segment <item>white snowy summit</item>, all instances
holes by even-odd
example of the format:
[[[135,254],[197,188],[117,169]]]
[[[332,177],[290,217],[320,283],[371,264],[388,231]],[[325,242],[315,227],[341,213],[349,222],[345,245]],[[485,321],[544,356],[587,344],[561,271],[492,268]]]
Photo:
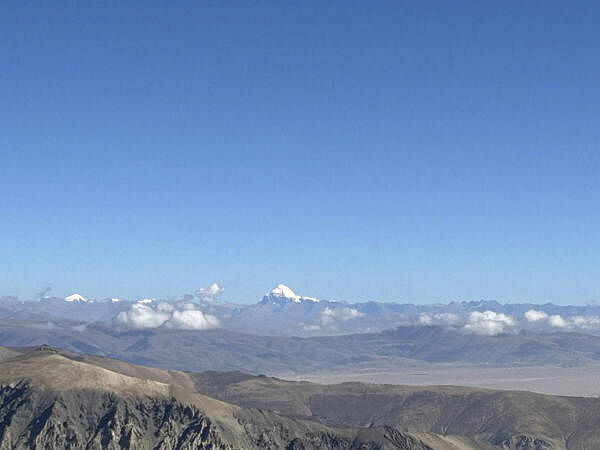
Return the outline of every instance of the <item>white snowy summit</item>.
[[[295,294],[293,290],[283,284],[279,284],[267,294],[263,297],[263,303],[272,302],[276,303],[289,302],[300,303],[305,301],[312,302],[317,302],[318,300],[314,298],[310,297],[306,297]]]
[[[76,293],[66,297],[64,299],[65,302],[84,303],[86,303],[90,301],[81,295]]]

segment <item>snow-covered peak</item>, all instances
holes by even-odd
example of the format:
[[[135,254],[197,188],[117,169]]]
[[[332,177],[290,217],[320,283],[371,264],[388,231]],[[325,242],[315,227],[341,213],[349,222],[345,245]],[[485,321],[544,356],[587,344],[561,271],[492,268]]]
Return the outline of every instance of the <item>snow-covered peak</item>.
[[[269,295],[276,297],[283,297],[288,299],[292,299],[296,301],[300,301],[300,296],[296,295],[293,291],[293,290],[286,286],[282,284],[280,284],[270,291]]]
[[[64,301],[69,302],[74,302],[78,303],[81,302],[86,303],[90,301],[81,295],[76,293],[77,294],[73,294],[64,298]]]
[[[296,295],[292,289],[280,283],[265,296],[264,300],[268,300],[289,301],[296,303],[300,303],[306,301],[317,302],[318,300],[311,297],[307,297]]]

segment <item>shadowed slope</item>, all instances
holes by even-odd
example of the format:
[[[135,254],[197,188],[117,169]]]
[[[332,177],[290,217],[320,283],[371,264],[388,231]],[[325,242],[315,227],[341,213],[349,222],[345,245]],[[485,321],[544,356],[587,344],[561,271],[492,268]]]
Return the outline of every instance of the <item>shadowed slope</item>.
[[[600,421],[600,400],[592,398],[564,397],[512,391],[500,391],[452,386],[435,386],[427,387],[346,383],[335,385],[322,385],[304,382],[291,382],[269,377],[248,375],[240,372],[213,372],[195,373],[164,370],[125,363],[114,359],[85,355],[70,355],[71,358],[132,377],[141,377],[179,388],[185,392],[194,391],[240,406],[272,411],[278,414],[321,423],[328,426],[348,428],[388,427],[392,430],[402,430],[414,433],[435,433],[443,435],[462,435],[476,440],[481,447],[483,442],[507,447],[532,448],[599,448],[600,436],[597,426]]]
[[[0,363],[0,448],[91,448],[146,448],[169,449],[173,448],[224,449],[389,449],[424,450],[435,448],[442,450],[455,450],[459,448],[482,448],[468,438],[437,436],[427,433],[412,434],[402,432],[393,427],[381,427],[365,430],[345,428],[333,428],[324,424],[283,417],[268,411],[242,408],[186,390],[180,385],[171,385],[159,381],[130,376],[83,361],[79,361],[50,347],[42,347]],[[151,373],[168,378],[172,375],[150,368],[128,367],[128,372]],[[117,363],[111,360],[108,365]]]

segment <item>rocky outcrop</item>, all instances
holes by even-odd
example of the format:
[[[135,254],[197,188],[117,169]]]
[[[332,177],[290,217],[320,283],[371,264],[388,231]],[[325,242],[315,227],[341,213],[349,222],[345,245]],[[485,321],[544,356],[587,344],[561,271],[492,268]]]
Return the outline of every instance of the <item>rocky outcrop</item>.
[[[0,386],[0,450],[15,449],[152,449],[161,450],[174,449],[239,450],[264,449],[313,450],[331,449],[336,450],[449,450],[458,448],[447,444],[441,436],[436,446],[427,445],[421,438],[389,427],[359,430],[331,428],[321,424],[288,418],[266,411],[251,409],[237,409],[232,416],[212,418],[193,405],[183,403],[175,398],[159,398],[118,394],[100,390],[76,389],[59,392],[38,388],[25,381],[11,385]],[[467,445],[459,448],[472,449],[479,447]]]
[[[26,448],[41,449],[102,449],[139,448],[168,449],[182,448],[207,449],[227,449],[232,447],[223,442],[212,422],[196,409],[171,400],[146,397],[120,396],[106,391],[76,390],[61,392],[51,392],[37,389],[24,382],[13,386],[3,386],[0,390],[0,449]]]
[[[366,429],[338,428],[315,422],[282,416],[270,411],[234,406],[167,383],[123,374],[70,358],[47,345],[0,363],[0,450],[17,449],[204,449],[216,450],[235,449],[357,450],[394,449],[406,450],[453,449],[444,445],[434,447],[424,444],[421,438],[400,431],[381,428]]]

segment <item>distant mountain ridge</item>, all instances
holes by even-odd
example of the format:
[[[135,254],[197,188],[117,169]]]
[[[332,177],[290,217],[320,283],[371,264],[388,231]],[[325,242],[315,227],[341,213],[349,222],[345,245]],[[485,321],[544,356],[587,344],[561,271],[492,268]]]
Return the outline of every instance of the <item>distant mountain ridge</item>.
[[[47,297],[33,301],[20,301],[13,297],[1,297],[0,302],[0,318],[54,322],[64,319],[97,322],[114,323],[125,317],[119,324],[138,328],[175,327],[179,326],[198,329],[219,327],[230,330],[264,335],[319,336],[376,332],[400,326],[425,325],[462,326],[465,331],[486,334],[509,332],[517,333],[521,330],[572,331],[600,334],[600,306],[593,304],[579,306],[575,305],[533,304],[529,303],[503,304],[496,301],[466,301],[424,305],[376,302],[350,303],[321,299],[300,295],[284,284],[280,284],[267,293],[258,303],[238,304],[216,301],[213,296],[222,294],[223,288],[215,284],[207,288],[198,290],[198,298],[189,295],[178,301],[147,299],[132,301],[111,298],[95,300],[76,293],[65,298]],[[180,316],[173,320],[174,310]]]
[[[508,333],[492,336],[466,334],[457,329],[437,325],[400,327],[382,332],[321,337],[262,336],[220,329],[200,330],[183,330],[168,328],[144,329],[140,330],[98,323],[89,324],[83,329],[69,321],[59,322],[47,327],[46,323],[8,320],[0,320],[0,344],[9,347],[23,347],[48,344],[75,352],[113,357],[132,363],[194,371],[211,370],[239,370],[256,374],[283,375],[305,374],[325,371],[390,370],[425,367],[431,364],[450,364],[466,366],[556,366],[575,367],[600,363],[600,337],[587,334],[562,332],[542,333],[523,331],[517,334]]]

